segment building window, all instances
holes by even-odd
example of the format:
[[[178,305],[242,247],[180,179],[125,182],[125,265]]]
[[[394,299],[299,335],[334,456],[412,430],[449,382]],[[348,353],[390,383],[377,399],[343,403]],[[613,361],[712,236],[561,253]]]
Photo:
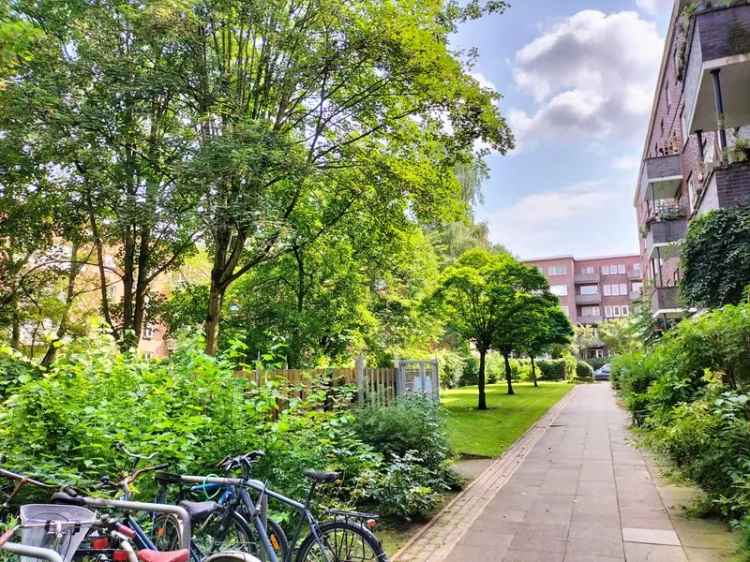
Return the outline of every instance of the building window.
[[[154,327],[152,323],[148,323],[144,326],[143,339],[149,340],[153,339],[155,332],[155,331]]]
[[[627,283],[620,283],[618,284],[606,284],[603,286],[604,296],[623,296],[627,295]]]
[[[600,307],[596,306],[585,306],[581,308],[581,317],[596,317],[600,316]]]
[[[641,273],[641,264],[639,263],[635,263],[634,265],[633,263],[632,269],[634,273],[639,274]]]
[[[594,266],[586,266],[582,268],[582,273],[585,274],[594,274],[595,272],[595,270]]]
[[[568,288],[567,285],[553,285],[550,287],[550,291],[553,295],[560,296],[567,296],[568,292],[567,291]]]
[[[583,295],[594,295],[598,294],[598,285],[583,285],[580,289],[580,294]]]
[[[565,275],[567,274],[567,270],[566,266],[562,265],[556,265],[558,266],[553,266],[549,267],[547,271],[550,276],[556,276]]]
[[[642,282],[633,282],[631,285],[631,291],[636,294],[640,295],[642,294],[643,284]]]
[[[622,304],[621,309],[622,316],[628,316],[629,314],[629,305],[623,305]]]
[[[625,274],[626,270],[625,264],[612,264],[610,265],[602,266],[601,270],[603,275],[608,275]]]

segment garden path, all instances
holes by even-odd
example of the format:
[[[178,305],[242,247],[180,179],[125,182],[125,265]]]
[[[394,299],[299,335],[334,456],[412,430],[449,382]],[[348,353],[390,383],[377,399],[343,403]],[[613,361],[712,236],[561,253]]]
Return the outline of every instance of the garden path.
[[[508,451],[495,462],[394,557],[397,562],[488,562],[492,561],[519,562],[607,562],[611,561],[708,562],[730,560],[736,547],[734,539],[720,524],[685,518],[682,507],[692,498],[693,490],[672,485],[658,477],[652,461],[629,442],[627,414],[618,406],[609,384],[579,385],[554,407]]]

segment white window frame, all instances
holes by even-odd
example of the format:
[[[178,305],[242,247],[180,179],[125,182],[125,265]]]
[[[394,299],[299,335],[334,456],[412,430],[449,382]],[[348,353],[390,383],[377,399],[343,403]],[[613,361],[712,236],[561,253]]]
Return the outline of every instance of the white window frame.
[[[550,292],[554,295],[559,297],[568,296],[568,286],[565,284],[550,285]]]

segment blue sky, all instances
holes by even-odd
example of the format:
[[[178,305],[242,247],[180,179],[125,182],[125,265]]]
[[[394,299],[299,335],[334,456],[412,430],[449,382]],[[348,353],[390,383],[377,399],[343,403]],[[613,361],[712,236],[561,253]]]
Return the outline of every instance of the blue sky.
[[[503,94],[499,107],[510,122],[517,139],[517,148],[506,156],[494,154],[487,159],[492,173],[483,186],[484,201],[476,216],[489,224],[491,241],[501,243],[522,259],[570,253],[579,257],[637,252],[637,230],[632,198],[672,0],[514,0],[509,11],[463,25],[451,42],[455,49],[479,48],[479,58],[473,70],[476,78]]]

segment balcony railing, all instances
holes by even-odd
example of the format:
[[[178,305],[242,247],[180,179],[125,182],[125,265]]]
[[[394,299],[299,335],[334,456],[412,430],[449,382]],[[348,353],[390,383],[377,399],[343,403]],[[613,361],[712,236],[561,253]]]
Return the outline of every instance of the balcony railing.
[[[646,240],[646,246],[651,249],[654,245],[678,242],[685,237],[687,231],[688,223],[687,218],[684,217],[671,220],[666,220],[650,224],[648,234]]]
[[[577,321],[581,324],[597,324],[601,323],[603,319],[601,315],[579,315]]]
[[[588,305],[597,304],[601,303],[601,295],[597,293],[598,294],[578,294],[575,296],[576,304],[581,305]]]
[[[629,299],[632,301],[636,301],[641,299],[643,295],[641,290],[637,290],[639,291],[631,291],[629,294]]]
[[[577,273],[575,276],[575,284],[587,284],[591,283],[591,284],[600,282],[600,274],[598,271],[591,273]]]
[[[687,210],[673,199],[659,199],[648,202],[648,214],[647,223],[678,220],[687,217]]]
[[[628,279],[632,281],[637,281],[642,279],[642,273],[640,269],[637,270],[633,269],[629,269],[627,273]]]
[[[674,310],[680,308],[679,301],[679,290],[677,286],[671,287],[660,287],[653,289],[651,298],[652,308],[655,312],[667,310]]]

